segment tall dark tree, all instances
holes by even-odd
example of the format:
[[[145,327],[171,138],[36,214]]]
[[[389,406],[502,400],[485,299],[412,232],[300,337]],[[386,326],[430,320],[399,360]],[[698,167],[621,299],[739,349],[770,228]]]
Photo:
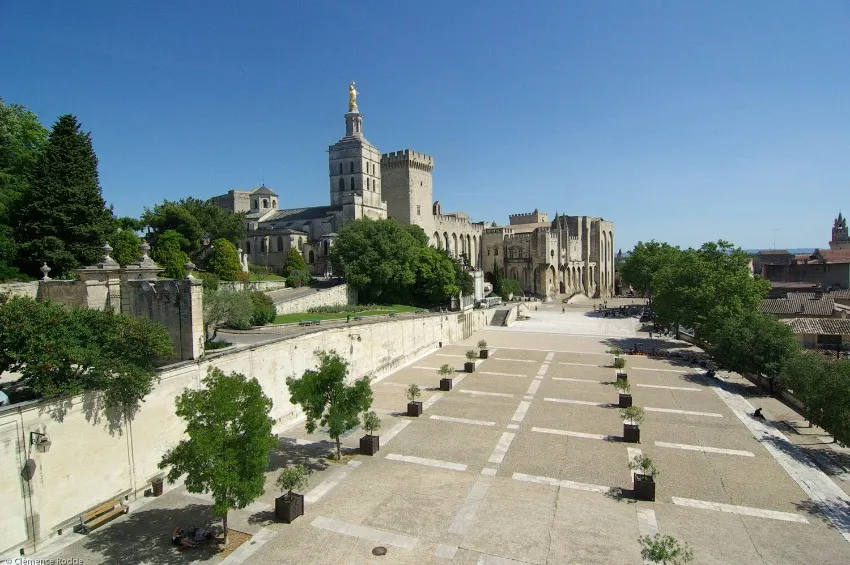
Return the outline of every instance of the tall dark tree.
[[[48,131],[40,122],[35,114],[20,105],[13,104],[6,106],[0,97],[0,281],[22,277],[18,267],[18,246],[14,236],[15,221],[22,198],[28,193],[48,136]]]
[[[22,268],[28,275],[37,276],[39,267],[46,261],[53,270],[51,274],[65,276],[74,268],[92,264],[102,257],[101,248],[114,228],[114,219],[103,199],[97,171],[98,162],[92,146],[91,135],[82,131],[76,117],[64,114],[54,125],[44,149],[43,157],[34,175],[31,189],[21,207],[16,234],[20,247]]]

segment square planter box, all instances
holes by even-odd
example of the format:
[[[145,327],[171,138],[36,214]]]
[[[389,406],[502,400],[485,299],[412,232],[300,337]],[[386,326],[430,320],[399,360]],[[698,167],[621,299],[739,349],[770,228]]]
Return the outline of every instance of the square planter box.
[[[286,523],[290,523],[299,516],[304,515],[304,495],[293,493],[290,499],[285,495],[275,498],[275,514],[277,519]]]
[[[409,402],[407,406],[407,413],[409,417],[417,417],[421,415],[423,410],[423,403],[419,401]]]
[[[624,424],[623,427],[623,438],[625,442],[630,443],[640,443],[640,431],[638,425]]]
[[[360,452],[365,455],[374,455],[379,449],[379,436],[375,435],[368,435],[368,434],[360,438]]]
[[[475,362],[473,361],[471,362],[465,362],[465,372],[470,373],[474,372],[475,368]]]
[[[164,490],[164,479],[157,479],[152,482],[152,494],[154,497],[158,497],[162,495]]]
[[[627,373],[621,372],[617,372],[616,375],[616,380],[619,381],[627,381]]]
[[[488,359],[489,354],[489,350],[487,349],[481,349],[479,354],[481,359]]]
[[[656,486],[653,477],[649,475],[635,474],[633,483],[634,487],[634,496],[636,500],[655,501],[655,488]]]
[[[627,394],[619,393],[619,402],[618,407],[623,408],[632,407],[632,394]]]
[[[448,391],[452,390],[453,383],[453,379],[449,378],[441,378],[440,381],[440,390],[443,391]]]

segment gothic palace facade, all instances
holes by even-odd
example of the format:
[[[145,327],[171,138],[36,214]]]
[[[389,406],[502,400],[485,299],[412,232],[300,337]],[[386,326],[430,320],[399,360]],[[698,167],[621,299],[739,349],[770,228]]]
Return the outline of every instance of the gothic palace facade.
[[[507,227],[485,227],[484,222],[474,222],[463,212],[443,212],[440,202],[433,200],[433,157],[408,149],[383,154],[363,136],[363,118],[357,106],[355,83],[349,86],[349,111],[345,114],[346,134],[328,149],[330,205],[291,209],[281,209],[279,195],[265,185],[252,190],[231,190],[226,194],[214,197],[213,202],[227,210],[246,213],[247,233],[241,247],[249,263],[281,267],[289,250],[294,247],[302,253],[312,274],[322,275],[333,272],[328,255],[338,231],[350,221],[361,218],[382,219],[390,217],[403,224],[418,224],[429,236],[431,245],[448,251],[474,268],[483,270],[491,277],[496,264],[510,276],[519,280],[525,290],[551,299],[560,294],[583,291],[592,296],[608,297],[613,292],[613,223],[596,218],[559,216],[549,225],[544,214],[513,215]]]

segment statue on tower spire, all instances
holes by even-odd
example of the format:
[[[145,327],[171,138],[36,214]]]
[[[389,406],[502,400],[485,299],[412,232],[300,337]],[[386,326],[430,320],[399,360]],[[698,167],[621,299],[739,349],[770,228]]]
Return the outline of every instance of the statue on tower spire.
[[[358,110],[356,100],[358,93],[355,88],[355,83],[356,82],[352,81],[349,86],[349,112],[357,112]]]

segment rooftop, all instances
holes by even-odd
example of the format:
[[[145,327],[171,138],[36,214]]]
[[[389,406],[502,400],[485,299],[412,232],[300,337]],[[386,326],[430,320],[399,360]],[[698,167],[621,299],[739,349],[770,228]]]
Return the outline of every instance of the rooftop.
[[[810,297],[806,297],[796,294],[789,294],[789,298],[779,299],[763,299],[758,310],[765,314],[789,315],[796,314],[811,316],[828,316],[833,314],[834,310],[834,298],[828,297],[814,298],[814,294]]]
[[[822,318],[787,318],[779,321],[790,326],[794,334],[840,335],[850,335],[850,319]]]

